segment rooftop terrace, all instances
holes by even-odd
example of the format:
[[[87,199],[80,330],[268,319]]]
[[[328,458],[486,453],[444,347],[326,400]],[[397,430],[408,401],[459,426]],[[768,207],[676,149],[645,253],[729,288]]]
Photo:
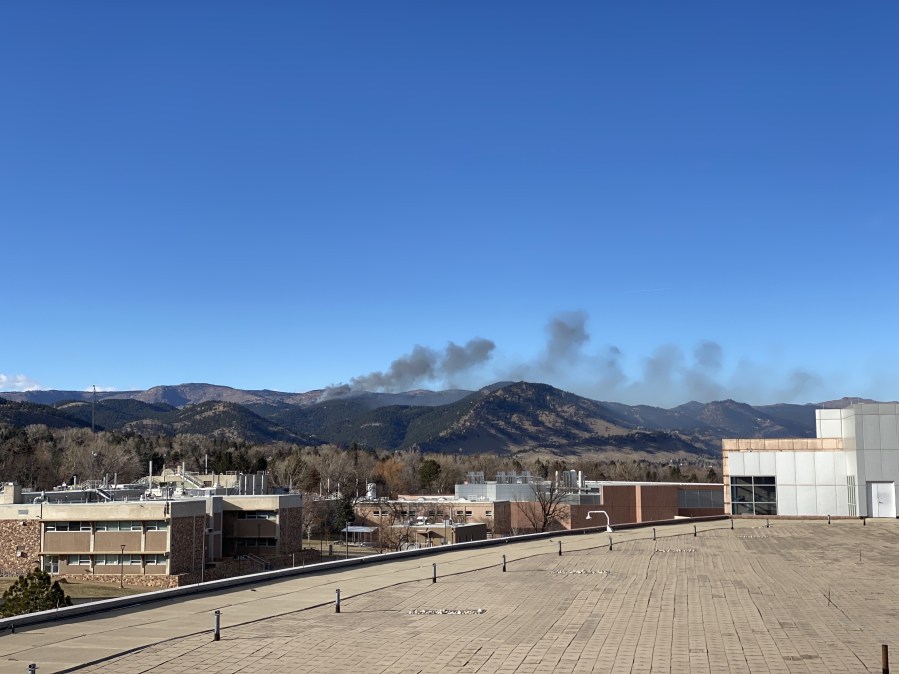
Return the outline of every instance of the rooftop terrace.
[[[762,520],[723,521],[699,523],[697,537],[690,523],[659,528],[656,542],[651,528],[634,529],[610,534],[574,535],[485,548],[462,550],[296,578],[59,624],[41,625],[0,639],[0,672],[25,672],[29,662],[37,662],[41,671],[136,672],[461,672],[701,672],[724,671],[880,672],[881,646],[899,635],[899,578],[895,572],[899,549],[899,522],[892,520],[793,521],[772,519],[769,529]],[[211,641],[212,611],[222,610],[222,641]],[[333,604],[336,587],[342,589],[342,612],[336,615]],[[437,564],[438,580],[432,583],[432,562]],[[507,556],[507,572],[501,571],[502,554]]]

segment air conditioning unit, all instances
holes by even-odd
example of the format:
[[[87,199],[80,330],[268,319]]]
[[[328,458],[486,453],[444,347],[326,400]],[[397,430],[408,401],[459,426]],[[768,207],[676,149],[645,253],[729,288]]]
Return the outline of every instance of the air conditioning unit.
[[[16,556],[19,557],[24,557],[26,556],[26,552],[23,550],[19,550],[16,552]]]

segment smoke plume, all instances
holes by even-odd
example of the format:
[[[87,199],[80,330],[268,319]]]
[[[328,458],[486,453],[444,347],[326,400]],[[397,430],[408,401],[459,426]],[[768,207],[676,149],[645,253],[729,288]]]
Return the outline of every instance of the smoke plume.
[[[545,325],[546,337],[543,348],[531,358],[509,362],[492,360],[497,347],[490,339],[474,338],[462,346],[451,342],[441,351],[419,345],[392,362],[386,371],[377,371],[353,378],[350,383],[330,388],[325,395],[331,397],[354,390],[397,392],[425,386],[452,388],[461,380],[476,387],[503,380],[521,380],[545,383],[598,400],[672,407],[691,400],[705,402],[729,398],[755,403],[770,402],[806,402],[824,387],[820,375],[803,370],[783,372],[765,364],[739,358],[728,367],[724,347],[715,341],[703,340],[687,351],[674,343],[659,344],[649,355],[629,354],[620,346],[608,342],[589,348],[594,342],[588,329],[588,315],[581,310],[556,314]]]
[[[489,360],[496,346],[490,339],[474,338],[462,346],[450,342],[442,352],[418,345],[414,347],[410,353],[394,360],[386,371],[378,371],[353,378],[350,384],[351,389],[388,392],[408,390],[417,386],[434,383],[451,385],[455,377],[483,364]]]

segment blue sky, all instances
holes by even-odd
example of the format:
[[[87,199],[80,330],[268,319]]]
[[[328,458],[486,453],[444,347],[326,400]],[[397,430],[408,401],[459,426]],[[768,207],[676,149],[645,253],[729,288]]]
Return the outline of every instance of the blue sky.
[[[599,399],[663,405],[728,397],[755,403],[817,401],[845,396],[899,399],[899,309],[896,266],[899,206],[899,7],[892,3],[503,3],[114,2],[5,3],[0,6],[0,246],[5,272],[0,298],[0,390],[113,388],[122,390],[188,382],[301,391],[342,384],[408,388],[477,387],[503,378],[542,381]]]

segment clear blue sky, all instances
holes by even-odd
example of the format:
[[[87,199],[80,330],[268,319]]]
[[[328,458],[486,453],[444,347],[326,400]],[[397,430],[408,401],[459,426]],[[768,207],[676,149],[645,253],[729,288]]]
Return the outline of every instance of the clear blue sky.
[[[0,293],[0,389],[130,389],[188,382],[299,391],[346,383],[407,387],[478,386],[510,377],[542,381],[600,399],[667,405],[728,396],[753,403],[810,402],[845,396],[899,399],[899,6],[894,3],[309,2],[87,2],[0,4],[0,245],[4,273]],[[447,364],[445,348],[476,340],[464,359]]]

